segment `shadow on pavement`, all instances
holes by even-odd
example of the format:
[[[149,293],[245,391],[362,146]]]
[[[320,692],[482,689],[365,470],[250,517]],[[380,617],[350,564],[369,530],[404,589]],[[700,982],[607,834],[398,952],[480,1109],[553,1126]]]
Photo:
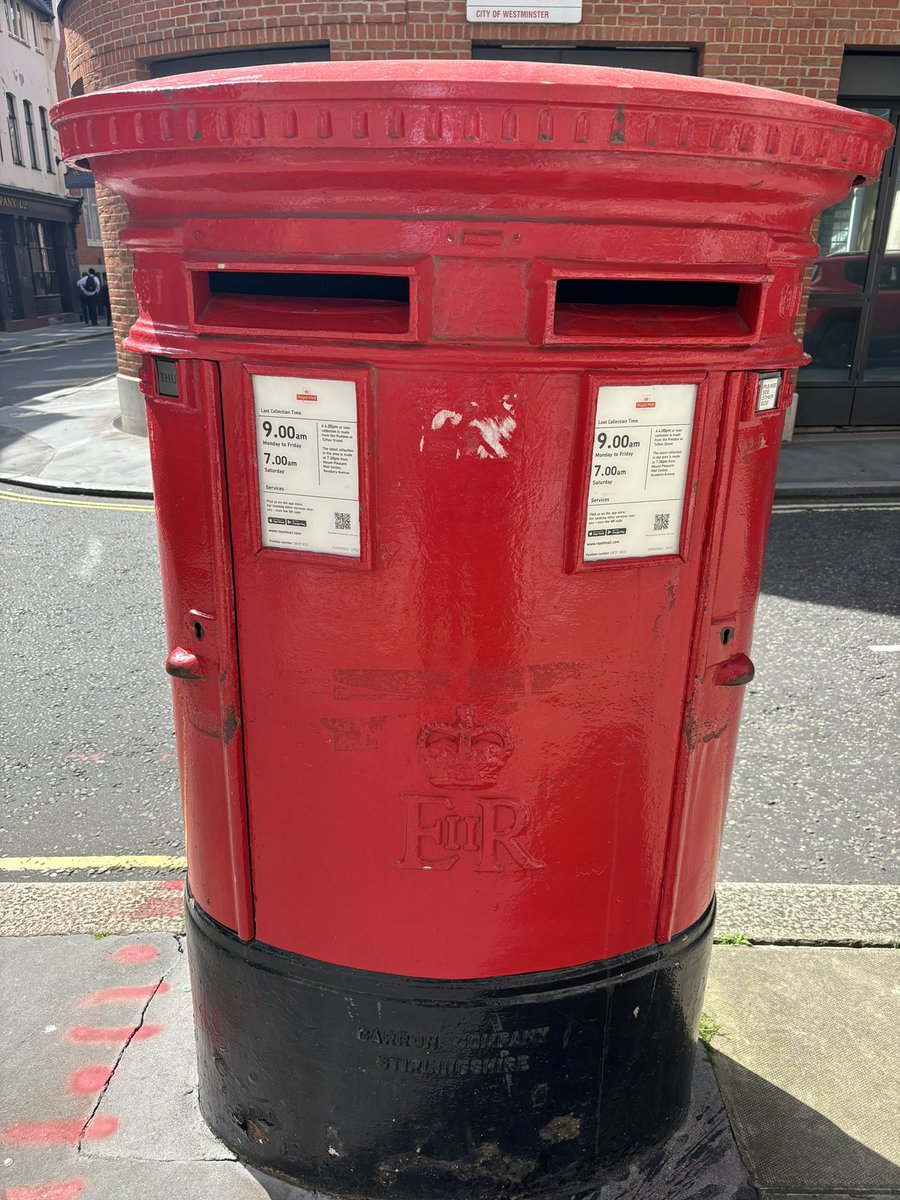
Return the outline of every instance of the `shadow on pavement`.
[[[47,425],[67,419],[63,414],[42,416],[29,422],[27,418],[21,419],[19,428],[2,424],[2,411],[0,411],[0,475],[15,476],[38,476],[54,457],[55,449],[36,434],[46,429]],[[27,431],[29,423],[36,431],[35,435]]]
[[[900,1194],[900,1161],[888,1158],[829,1119],[819,1111],[751,1071],[717,1049],[713,1054],[713,1065],[740,1153],[756,1186],[770,1200],[802,1194],[806,1200],[850,1200],[866,1200],[876,1194],[886,1197]],[[877,1079],[854,1078],[850,1071],[843,1082],[846,1094],[871,1092],[871,1099],[866,1108],[872,1116],[863,1136],[871,1143],[891,1146],[898,1143],[892,1133],[897,1115],[878,1103],[879,1084]],[[815,1058],[811,1055],[809,1065],[811,1088],[820,1086]],[[835,1108],[841,1108],[842,1100],[836,1097]]]

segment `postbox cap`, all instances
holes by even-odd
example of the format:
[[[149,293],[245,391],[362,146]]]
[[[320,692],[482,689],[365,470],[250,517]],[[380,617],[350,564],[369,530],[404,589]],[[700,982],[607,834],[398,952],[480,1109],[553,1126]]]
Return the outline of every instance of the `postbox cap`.
[[[856,184],[874,180],[893,129],[879,118],[803,96],[719,80],[613,68],[522,62],[390,60],[276,65],[196,73],[131,84],[67,100],[52,110],[65,159],[152,150],[265,149],[441,150],[637,154],[757,162],[848,173]]]

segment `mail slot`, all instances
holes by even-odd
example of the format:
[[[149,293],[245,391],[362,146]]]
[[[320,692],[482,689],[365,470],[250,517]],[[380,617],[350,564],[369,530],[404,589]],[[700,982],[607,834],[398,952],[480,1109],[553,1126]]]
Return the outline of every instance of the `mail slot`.
[[[127,202],[139,316],[127,344],[143,357],[189,865],[187,915],[203,1116],[239,1158],[315,1191],[350,1197],[532,1197],[598,1186],[662,1143],[685,1121],[713,922],[715,874],[744,686],[753,678],[750,648],[783,416],[803,354],[794,332],[815,215],[878,176],[891,128],[874,117],[796,96],[699,79],[547,64],[399,61],[286,65],[167,78],[71,99],[55,112],[63,149]]]

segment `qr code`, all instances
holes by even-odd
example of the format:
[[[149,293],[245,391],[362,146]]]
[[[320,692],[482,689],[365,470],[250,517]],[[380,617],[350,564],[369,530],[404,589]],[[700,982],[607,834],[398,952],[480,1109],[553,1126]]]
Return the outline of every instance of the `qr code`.
[[[670,513],[657,513],[654,517],[654,531],[661,531],[668,530],[670,519]]]
[[[336,512],[334,515],[334,528],[337,530],[351,530],[351,517],[350,513],[342,512]]]

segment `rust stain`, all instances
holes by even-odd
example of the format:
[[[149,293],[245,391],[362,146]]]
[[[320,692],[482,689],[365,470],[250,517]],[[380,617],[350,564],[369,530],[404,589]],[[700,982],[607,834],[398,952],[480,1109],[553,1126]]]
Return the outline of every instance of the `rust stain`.
[[[539,1131],[539,1136],[542,1141],[550,1143],[556,1143],[573,1140],[580,1136],[582,1120],[570,1114],[555,1117]]]
[[[686,704],[683,726],[683,734],[689,753],[693,753],[696,747],[698,734],[699,722],[695,712],[695,697],[696,693],[691,693]]]
[[[465,1158],[458,1160],[436,1159],[417,1152],[395,1156],[380,1163],[376,1168],[376,1176],[383,1185],[393,1186],[410,1170],[417,1176],[423,1170],[454,1176],[460,1183],[486,1179],[502,1185],[519,1185],[535,1170],[537,1163],[532,1159],[518,1158],[503,1153],[495,1143],[486,1142],[476,1146]]]
[[[728,727],[727,721],[722,727],[701,737],[704,743],[707,743],[719,738],[727,731]]]
[[[230,705],[227,709],[223,723],[222,733],[223,741],[227,745],[232,741],[240,726],[240,722],[236,716],[234,706]]]
[[[616,107],[613,121],[613,125],[609,139],[610,143],[616,145],[624,145],[626,140],[625,131],[625,112],[623,107],[620,105]]]

